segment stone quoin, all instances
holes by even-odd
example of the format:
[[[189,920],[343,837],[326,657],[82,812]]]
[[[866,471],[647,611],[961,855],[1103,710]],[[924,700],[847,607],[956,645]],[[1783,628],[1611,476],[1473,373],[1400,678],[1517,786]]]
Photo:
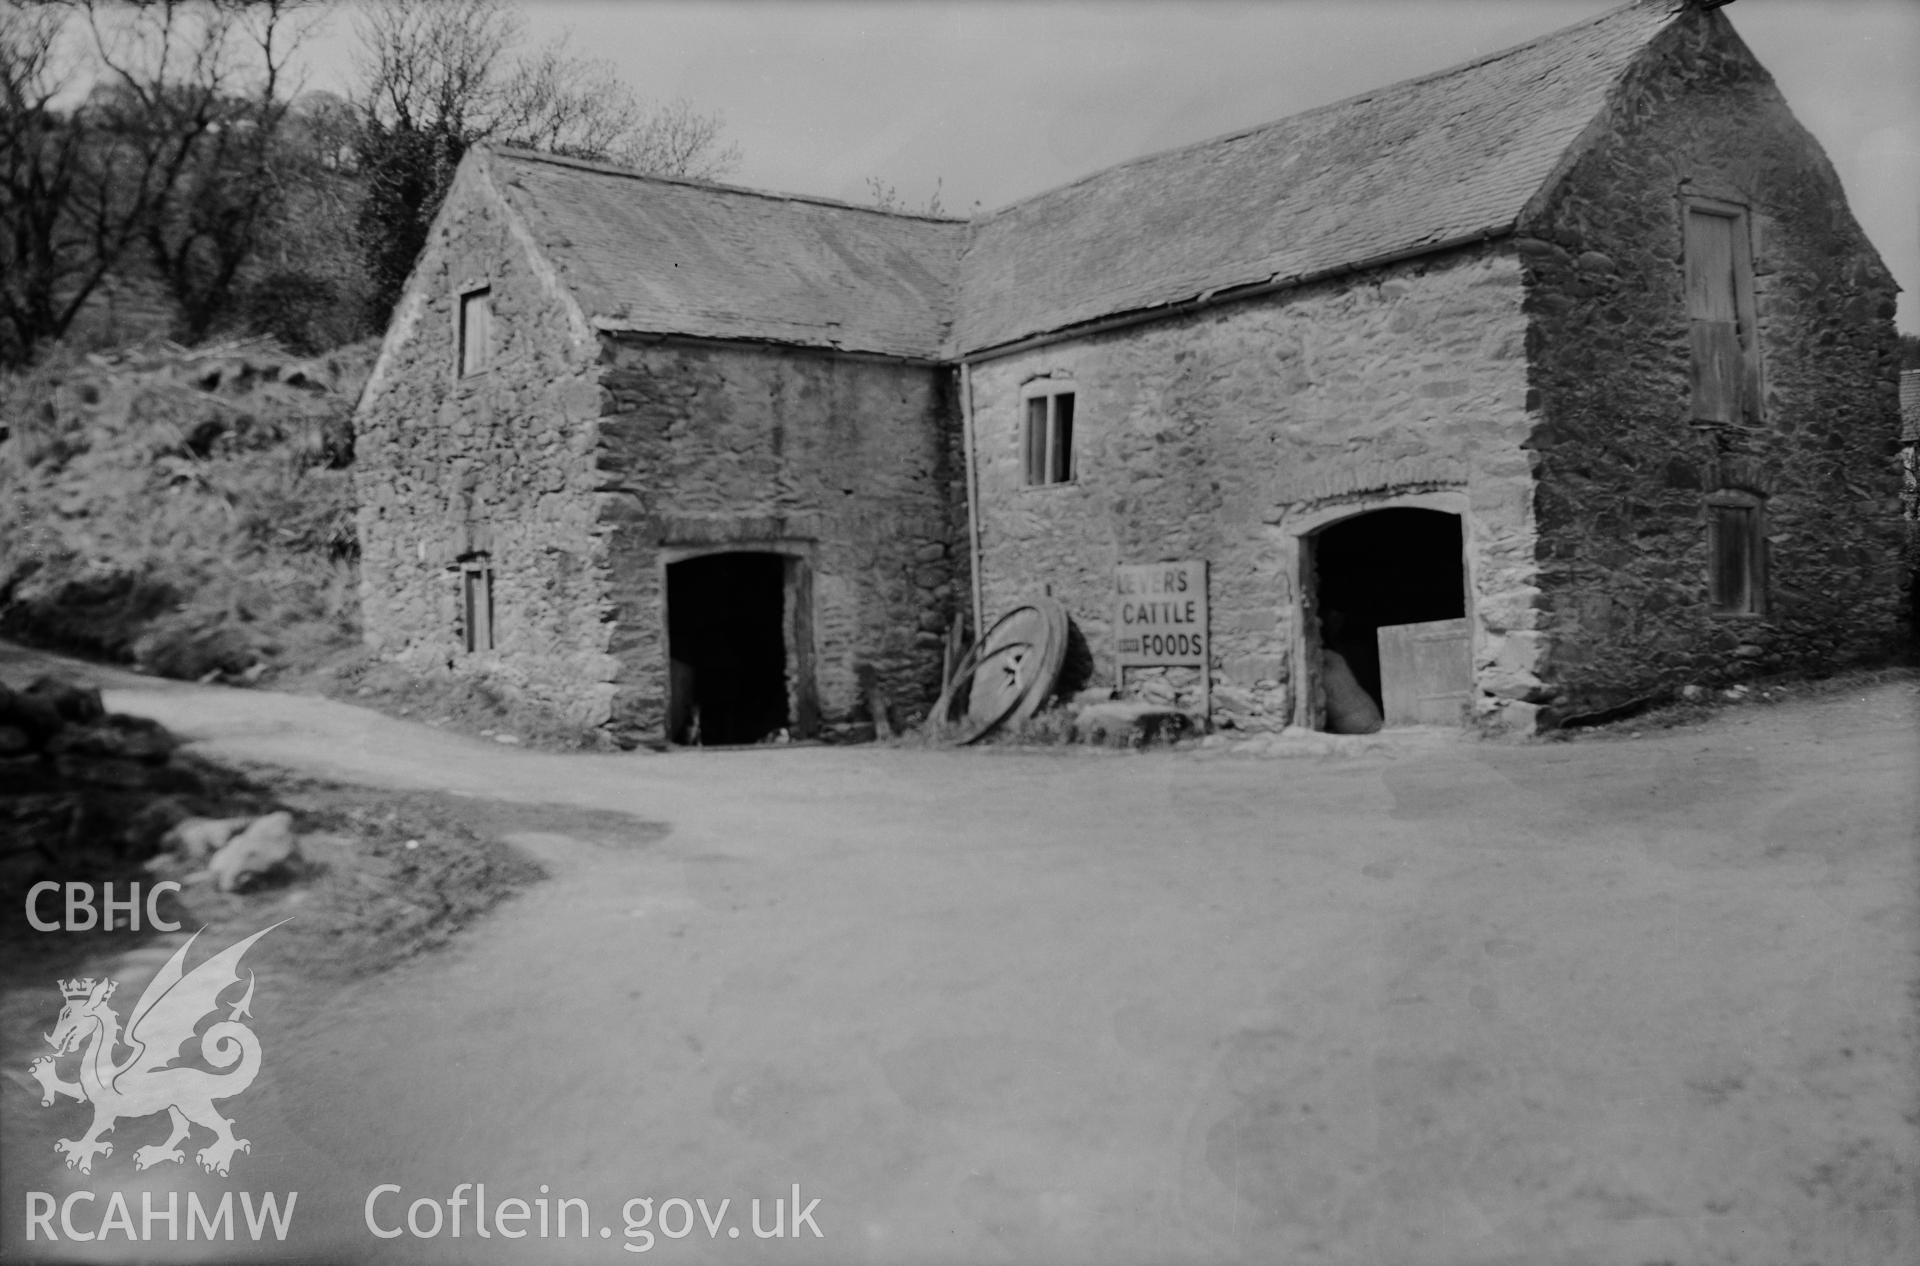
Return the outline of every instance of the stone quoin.
[[[951,624],[975,628],[1040,593],[1064,602],[1087,642],[1096,683],[1245,731],[1329,724],[1323,675],[1336,663],[1397,722],[1453,719],[1523,734],[1696,683],[1884,655],[1904,628],[1895,283],[1848,211],[1838,178],[1718,5],[1647,0],[1463,65],[1250,130],[1123,164],[967,222],[648,176],[592,163],[482,146],[467,155],[402,299],[357,416],[366,637],[380,654],[426,671],[468,674],[627,742],[736,742],[851,731],[888,708],[911,718],[934,701]],[[1129,615],[1116,577],[1179,561],[1204,578],[1204,665],[1121,663],[1114,622],[1179,624],[1180,595],[1143,592]]]

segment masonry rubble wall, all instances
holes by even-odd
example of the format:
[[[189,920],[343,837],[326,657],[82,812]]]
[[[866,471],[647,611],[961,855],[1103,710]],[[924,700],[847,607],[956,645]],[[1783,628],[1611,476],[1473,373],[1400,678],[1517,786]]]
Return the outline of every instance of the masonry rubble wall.
[[[1904,541],[1902,569],[1905,579],[1908,651],[1920,651],[1920,369],[1902,369],[1899,382],[1902,429],[1897,461],[1901,471]]]
[[[602,725],[610,716],[617,665],[608,648],[612,632],[602,618],[606,567],[597,519],[592,462],[600,404],[598,341],[524,238],[524,229],[490,192],[481,165],[463,166],[396,315],[356,417],[356,485],[366,643],[379,654],[419,669],[482,677],[504,692],[587,726]],[[460,560],[485,555],[494,573],[494,650],[469,653],[463,647]],[[489,286],[494,341],[489,369],[460,377],[455,328],[459,295],[477,285]]]
[[[1269,731],[1290,724],[1304,689],[1300,536],[1349,513],[1435,496],[1463,513],[1479,713],[1491,725],[1530,724],[1536,690],[1531,473],[1521,443],[1528,431],[1520,265],[1511,252],[1491,244],[980,362],[971,370],[985,618],[1050,589],[1087,635],[1099,684],[1116,684],[1110,608],[1115,565],[1202,558],[1210,564],[1212,721],[1216,726]],[[1044,375],[1073,383],[1076,479],[1066,485],[1024,485],[1022,389]],[[1186,703],[1195,683],[1175,673],[1170,688]]]
[[[1850,214],[1833,168],[1720,14],[1692,14],[1674,23],[1622,85],[1584,152],[1521,233],[1531,368],[1531,450],[1539,467],[1538,548],[1552,713],[1573,716],[1692,682],[1710,682],[1770,671],[1818,669],[1884,653],[1898,624],[1898,476],[1891,459],[1898,427],[1895,287]],[[1748,208],[1765,407],[1758,425],[1709,425],[1692,421],[1682,207],[1692,194]],[[1762,616],[1716,616],[1710,609],[1706,494],[1730,486],[1764,494],[1770,590]]]
[[[864,357],[748,345],[610,338],[599,373],[604,395],[595,463],[595,523],[607,542],[607,600],[601,616],[613,633],[608,649],[617,663],[612,718],[618,735],[654,740],[664,734],[669,684],[661,589],[668,560],[711,550],[772,548],[806,559],[812,578],[813,687],[828,734],[869,720],[870,691],[883,694],[905,721],[917,720],[939,692],[945,631],[965,605],[964,484],[958,461],[951,369]]]

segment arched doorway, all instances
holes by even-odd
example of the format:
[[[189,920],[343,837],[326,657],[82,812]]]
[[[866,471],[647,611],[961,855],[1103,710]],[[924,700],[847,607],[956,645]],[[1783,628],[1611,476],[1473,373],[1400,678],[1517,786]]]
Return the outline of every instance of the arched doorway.
[[[1459,724],[1470,706],[1472,677],[1462,516],[1442,510],[1401,506],[1366,511],[1337,520],[1304,537],[1303,572],[1311,598],[1308,638],[1310,666],[1319,670],[1312,695],[1313,725],[1331,730],[1374,727],[1343,722],[1339,712],[1365,717],[1366,705],[1341,710],[1336,687],[1358,685],[1386,725]],[[1338,680],[1342,662],[1352,675],[1350,684]],[[1318,653],[1331,651],[1338,661]]]
[[[811,727],[807,656],[808,575],[804,559],[778,553],[752,550],[708,553],[669,563],[666,568],[666,614],[670,679],[667,739],[672,743],[710,746],[752,744],[769,739],[783,730],[807,734]]]

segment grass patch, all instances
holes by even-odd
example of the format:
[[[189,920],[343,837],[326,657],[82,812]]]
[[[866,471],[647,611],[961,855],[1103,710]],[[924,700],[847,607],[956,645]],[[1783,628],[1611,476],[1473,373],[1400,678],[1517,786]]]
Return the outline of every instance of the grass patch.
[[[1826,698],[1856,690],[1868,690],[1899,682],[1920,687],[1920,667],[1904,664],[1854,668],[1816,677],[1791,674],[1750,679],[1734,685],[1702,688],[1696,699],[1674,694],[1647,701],[1644,706],[1611,719],[1549,731],[1541,737],[1547,741],[1563,742],[1636,736],[1647,731],[1673,729],[1700,724],[1733,709],[1775,706],[1783,703]]]
[[[261,343],[223,354],[132,350],[109,357],[56,349],[29,371],[0,380],[0,623],[0,633],[18,640],[182,679],[267,674],[282,666],[316,662],[358,641],[357,540],[349,472],[354,373],[333,360],[318,368]]]
[[[432,727],[550,751],[612,751],[617,744],[603,727],[589,725],[511,695],[504,687],[483,677],[449,671],[405,667],[379,660],[361,647],[333,654],[315,667],[278,673],[271,680],[278,689],[316,693]]]
[[[370,790],[288,776],[269,770],[240,771],[181,754],[164,789],[103,794],[94,789],[62,795],[58,789],[8,804],[10,829],[41,833],[54,850],[80,838],[95,846],[62,855],[65,880],[147,884],[170,878],[184,883],[184,891],[162,898],[161,913],[189,930],[206,927],[211,941],[234,940],[286,917],[293,921],[260,945],[262,953],[313,977],[344,979],[376,972],[444,943],[513,893],[544,876],[539,866],[472,820],[456,797]],[[254,816],[283,809],[292,812],[303,858],[283,882],[245,894],[217,892],[209,879],[158,853],[161,836],[181,818]],[[38,979],[91,956],[123,952],[153,938],[151,929],[44,934],[29,929],[20,902],[12,901],[0,935],[10,979]]]

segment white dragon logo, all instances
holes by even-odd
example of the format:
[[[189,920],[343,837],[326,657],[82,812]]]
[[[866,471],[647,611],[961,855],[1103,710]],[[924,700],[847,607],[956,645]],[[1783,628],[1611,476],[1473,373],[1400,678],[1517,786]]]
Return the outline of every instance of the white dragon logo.
[[[119,982],[89,978],[60,982],[66,1001],[53,1034],[45,1035],[55,1054],[34,1060],[29,1071],[42,1087],[44,1108],[63,1096],[93,1104],[93,1125],[81,1139],[61,1139],[54,1145],[81,1174],[91,1173],[95,1155],[111,1156],[114,1145],[101,1139],[119,1120],[169,1112],[173,1132],[163,1143],[142,1146],[133,1153],[137,1170],[185,1159],[180,1147],[194,1124],[213,1131],[216,1139],[195,1158],[208,1171],[226,1177],[236,1151],[250,1151],[250,1141],[234,1137],[233,1122],[214,1109],[213,1100],[235,1097],[252,1085],[261,1065],[258,1037],[240,1019],[250,1017],[254,980],[249,970],[245,994],[200,1037],[200,1054],[216,1071],[177,1064],[183,1044],[192,1038],[201,1021],[220,1010],[219,995],[239,981],[238,964],[242,955],[277,923],[211,957],[189,972],[182,970],[185,958],[199,932],[182,945],[153,978],[128,1017],[123,1038],[119,1018],[108,1004]],[[60,1079],[55,1061],[82,1048],[77,1083]],[[113,1053],[122,1045],[132,1048],[129,1056],[116,1064]]]

